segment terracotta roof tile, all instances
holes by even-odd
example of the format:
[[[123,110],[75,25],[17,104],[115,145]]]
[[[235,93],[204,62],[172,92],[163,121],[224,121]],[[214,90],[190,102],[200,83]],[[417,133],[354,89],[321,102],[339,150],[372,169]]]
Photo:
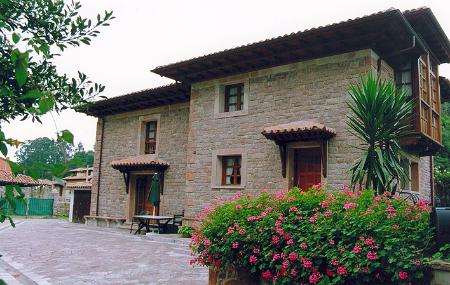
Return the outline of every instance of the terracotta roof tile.
[[[262,133],[264,134],[277,133],[288,133],[292,132],[313,131],[322,131],[334,134],[336,134],[335,130],[331,128],[329,128],[322,124],[316,122],[310,121],[294,121],[296,122],[285,123],[287,124],[282,124],[265,128]]]
[[[90,182],[70,182],[72,183],[67,183],[65,187],[67,188],[74,189],[91,189],[92,185],[92,183]]]
[[[120,160],[116,160],[111,162],[111,166],[116,169],[122,168],[125,167],[134,167],[153,166],[157,166],[168,167],[169,165],[168,163],[163,160],[159,159],[156,155],[146,154],[142,155],[141,155],[125,158]]]

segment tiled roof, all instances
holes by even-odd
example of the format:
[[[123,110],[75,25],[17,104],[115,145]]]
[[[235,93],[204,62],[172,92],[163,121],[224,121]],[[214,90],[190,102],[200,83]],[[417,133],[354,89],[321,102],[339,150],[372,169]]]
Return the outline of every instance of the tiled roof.
[[[28,176],[20,174],[14,177],[14,175],[10,172],[8,172],[4,170],[0,170],[0,185],[9,185],[13,184],[23,186],[34,186],[43,185],[43,184],[36,180]]]
[[[168,163],[163,160],[159,159],[156,155],[146,154],[142,154],[144,155],[140,155],[126,158],[120,160],[116,160],[111,162],[111,166],[116,169],[125,168],[129,168],[138,167],[138,168],[155,166],[162,167],[168,167],[169,165]]]
[[[86,172],[86,170],[90,170],[89,171],[93,170],[93,167],[83,168],[82,167],[80,168],[71,169],[70,172]]]
[[[68,183],[64,186],[67,188],[74,189],[90,189],[92,187],[92,183],[90,182],[70,182],[72,183]]]
[[[337,133],[334,129],[326,127],[325,125],[312,121],[297,121],[288,123],[284,124],[281,124],[265,128],[262,133],[266,138],[274,140],[294,140],[304,138],[315,138],[319,137],[324,138],[329,138],[335,135]]]
[[[69,176],[62,178],[65,180],[86,180],[86,175],[79,175],[75,176]],[[92,175],[89,175],[88,178],[89,181],[92,177]]]

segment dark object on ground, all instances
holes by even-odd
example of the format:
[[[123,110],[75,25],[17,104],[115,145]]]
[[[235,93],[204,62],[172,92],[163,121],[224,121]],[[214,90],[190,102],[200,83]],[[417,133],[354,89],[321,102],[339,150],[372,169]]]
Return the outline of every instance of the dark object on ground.
[[[438,246],[442,246],[448,243],[450,243],[450,207],[437,207],[433,209],[431,217],[431,218],[433,226],[435,226],[436,230],[436,238],[438,245]]]

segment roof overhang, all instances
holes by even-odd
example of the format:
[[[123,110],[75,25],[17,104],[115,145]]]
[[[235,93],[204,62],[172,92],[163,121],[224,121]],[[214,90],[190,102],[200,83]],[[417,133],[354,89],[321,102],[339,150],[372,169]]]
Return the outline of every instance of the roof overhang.
[[[440,76],[439,79],[440,88],[441,100],[443,102],[449,102],[450,100],[450,80],[444,77]]]
[[[90,104],[84,112],[90,115],[98,117],[138,110],[163,106],[166,105],[189,102],[190,98],[190,86],[182,83],[176,83],[168,85],[150,89],[143,90],[95,102]]]
[[[284,143],[298,141],[327,140],[336,135],[336,133],[334,129],[326,127],[325,125],[316,122],[310,121],[298,121],[294,122],[268,127],[263,130],[262,133],[267,139],[272,140],[278,143]]]
[[[76,189],[83,190],[90,190],[92,186],[92,183],[90,182],[75,182],[71,183],[67,183],[65,187],[69,189],[73,189],[78,190]]]
[[[426,46],[422,38],[413,29],[402,12],[396,9],[390,9],[385,11],[343,22],[290,34],[267,40],[234,48],[176,63],[158,67],[151,71],[161,75],[182,82],[193,83],[246,72],[327,56],[353,51],[370,48],[391,64],[395,64],[407,57],[418,56],[426,50]],[[436,44],[431,44],[432,52],[436,52],[442,63],[450,60]],[[410,11],[408,15],[412,18],[422,13],[433,14],[426,8]],[[446,37],[442,30],[436,32],[441,38]]]
[[[122,172],[126,172],[136,170],[150,170],[163,171],[169,167],[169,164],[163,160],[159,159],[156,155],[146,154],[142,154],[144,155],[140,155],[117,160],[111,162],[111,166],[116,169]]]

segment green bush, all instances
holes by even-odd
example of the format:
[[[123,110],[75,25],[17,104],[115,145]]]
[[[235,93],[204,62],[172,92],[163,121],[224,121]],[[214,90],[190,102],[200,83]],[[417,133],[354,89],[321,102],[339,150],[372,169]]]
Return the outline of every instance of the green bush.
[[[192,232],[194,232],[195,231],[193,227],[189,226],[180,226],[178,230],[178,234],[182,236],[180,237],[187,238],[191,238],[192,236]]]
[[[262,278],[274,284],[387,284],[412,282],[415,284],[424,278],[426,270],[425,261],[425,254],[431,248],[433,235],[429,222],[430,208],[425,200],[413,206],[398,196],[392,196],[387,192],[381,196],[375,196],[373,191],[329,193],[321,189],[312,189],[304,193],[296,188],[284,193],[272,194],[264,193],[257,197],[239,194],[230,201],[218,203],[206,209],[201,215],[201,220],[192,236],[191,248],[195,256],[190,263],[203,265],[223,270],[233,267],[249,272],[256,278]]]
[[[446,262],[450,262],[450,244],[447,244],[445,245],[439,249],[440,250],[433,255],[433,259],[441,260]]]

